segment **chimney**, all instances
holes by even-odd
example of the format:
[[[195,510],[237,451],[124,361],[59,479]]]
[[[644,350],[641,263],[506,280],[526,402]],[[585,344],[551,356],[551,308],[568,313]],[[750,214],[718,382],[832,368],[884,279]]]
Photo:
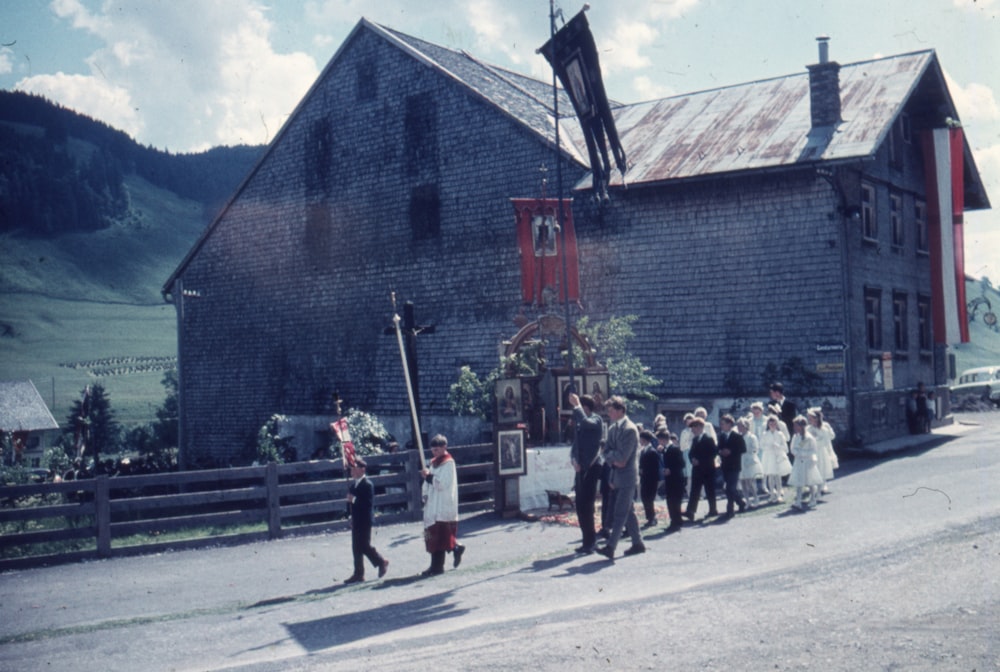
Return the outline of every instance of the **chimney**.
[[[841,121],[841,106],[839,80],[839,63],[829,60],[829,36],[821,36],[817,38],[819,50],[819,63],[812,65],[808,65],[809,77],[811,124],[813,128],[834,125]]]

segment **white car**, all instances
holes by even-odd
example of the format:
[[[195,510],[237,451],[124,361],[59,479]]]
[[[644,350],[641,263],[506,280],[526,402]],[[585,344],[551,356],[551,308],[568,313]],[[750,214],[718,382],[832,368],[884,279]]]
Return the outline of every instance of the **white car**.
[[[968,369],[961,374],[955,384],[950,387],[953,403],[960,403],[969,397],[992,403],[1000,408],[1000,365]]]

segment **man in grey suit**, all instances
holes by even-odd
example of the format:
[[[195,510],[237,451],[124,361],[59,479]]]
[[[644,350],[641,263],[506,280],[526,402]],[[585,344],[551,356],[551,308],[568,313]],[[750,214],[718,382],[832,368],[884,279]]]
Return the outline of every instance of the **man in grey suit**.
[[[604,404],[610,421],[604,453],[604,459],[612,468],[610,485],[613,493],[613,524],[607,544],[596,550],[613,561],[615,549],[624,529],[630,536],[632,544],[623,554],[627,556],[642,553],[646,550],[641,534],[638,519],[635,513],[634,502],[638,476],[638,455],[639,435],[638,428],[627,416],[624,401],[620,396],[613,396]]]

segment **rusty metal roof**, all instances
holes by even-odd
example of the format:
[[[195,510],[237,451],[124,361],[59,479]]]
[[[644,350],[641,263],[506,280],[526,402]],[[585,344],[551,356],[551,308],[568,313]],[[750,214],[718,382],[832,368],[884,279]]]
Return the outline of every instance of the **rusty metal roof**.
[[[845,65],[839,70],[843,121],[835,127],[811,128],[808,72],[624,106],[616,111],[616,124],[628,157],[629,169],[625,179],[628,184],[650,183],[740,171],[791,166],[796,164],[872,157],[910,95],[935,57],[934,50],[930,50]],[[622,176],[615,172],[611,184],[622,185]],[[588,188],[589,177],[578,183],[577,188]]]

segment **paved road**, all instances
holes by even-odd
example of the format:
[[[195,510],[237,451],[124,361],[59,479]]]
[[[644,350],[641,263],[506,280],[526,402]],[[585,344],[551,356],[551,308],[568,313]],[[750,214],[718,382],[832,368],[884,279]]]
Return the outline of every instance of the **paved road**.
[[[564,525],[499,520],[490,515],[471,516],[461,523],[461,536],[469,549],[461,568],[427,581],[415,577],[427,564],[418,523],[379,528],[374,543],[392,562],[385,580],[344,588],[339,582],[350,573],[350,536],[342,533],[243,546],[182,552],[0,574],[0,671],[40,670],[364,670],[668,669],[675,670],[999,670],[1000,662],[1000,497],[995,486],[1000,480],[1000,413],[962,416],[963,424],[927,445],[885,457],[847,460],[824,503],[804,515],[773,505],[725,522],[699,523],[667,538],[660,529],[648,536],[649,553],[611,563],[598,556],[574,556],[578,530]]]

